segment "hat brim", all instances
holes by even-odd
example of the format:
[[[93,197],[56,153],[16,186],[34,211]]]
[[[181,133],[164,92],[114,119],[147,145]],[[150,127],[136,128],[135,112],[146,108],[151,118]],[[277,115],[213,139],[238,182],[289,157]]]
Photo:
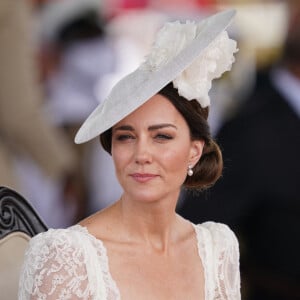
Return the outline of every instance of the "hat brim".
[[[194,40],[173,59],[168,63],[159,69],[150,71],[139,68],[122,79],[115,85],[104,102],[95,109],[81,126],[75,137],[75,143],[80,144],[89,141],[107,130],[131,113],[160,91],[164,87],[172,81],[196,59],[201,53],[221,32],[227,28],[235,14],[235,10],[228,10],[217,14],[206,19],[203,27]]]

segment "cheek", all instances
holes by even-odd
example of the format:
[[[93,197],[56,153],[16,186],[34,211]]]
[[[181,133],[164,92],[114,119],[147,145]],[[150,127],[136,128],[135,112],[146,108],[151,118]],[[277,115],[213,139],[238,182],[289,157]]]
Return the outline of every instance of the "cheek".
[[[162,153],[160,157],[162,162],[167,168],[175,173],[180,172],[185,172],[188,162],[188,151],[182,151],[182,149],[177,149],[179,150],[173,150]]]
[[[112,157],[116,170],[117,170],[123,167],[126,162],[127,161],[129,156],[128,152],[124,146],[121,150],[121,148],[117,146],[112,146]]]
[[[122,186],[123,179],[124,173],[125,175],[124,171],[126,167],[126,157],[122,151],[113,151],[112,149],[112,156],[115,172],[116,177],[121,185]]]

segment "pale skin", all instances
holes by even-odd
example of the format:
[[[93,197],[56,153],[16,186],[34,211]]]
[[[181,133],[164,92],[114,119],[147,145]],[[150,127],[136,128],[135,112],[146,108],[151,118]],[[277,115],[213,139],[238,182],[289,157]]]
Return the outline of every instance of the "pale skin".
[[[188,165],[194,166],[201,157],[204,144],[201,140],[191,141],[188,126],[183,117],[169,101],[163,95],[155,95],[139,108],[118,123],[113,127],[112,142],[112,155],[118,179],[124,190],[122,197],[110,207],[95,214],[81,222],[81,226],[86,226],[90,233],[103,241],[108,253],[110,272],[120,291],[122,300],[131,299],[204,299],[204,273],[201,260],[198,254],[196,237],[193,225],[176,214],[175,210],[181,186],[185,179]]]

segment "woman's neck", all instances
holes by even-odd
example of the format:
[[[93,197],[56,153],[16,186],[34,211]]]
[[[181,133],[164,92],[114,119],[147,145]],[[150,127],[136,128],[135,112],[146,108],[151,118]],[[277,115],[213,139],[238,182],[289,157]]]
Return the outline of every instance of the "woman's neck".
[[[123,234],[129,242],[145,244],[150,251],[168,252],[168,249],[171,243],[176,241],[178,237],[178,226],[182,219],[175,213],[176,201],[166,201],[146,203],[137,201],[132,201],[124,194],[121,199],[117,202],[115,207],[118,211],[120,223],[122,227]]]

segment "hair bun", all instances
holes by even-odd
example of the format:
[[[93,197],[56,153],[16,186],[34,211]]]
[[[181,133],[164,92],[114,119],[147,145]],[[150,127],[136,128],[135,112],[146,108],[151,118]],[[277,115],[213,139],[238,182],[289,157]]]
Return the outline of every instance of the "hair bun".
[[[219,178],[222,174],[223,164],[222,154],[220,148],[214,140],[210,139],[204,146],[202,155],[199,161],[195,166],[193,170],[194,172],[193,176],[187,177],[184,186],[187,188],[195,188],[204,189],[209,187],[215,183]]]

